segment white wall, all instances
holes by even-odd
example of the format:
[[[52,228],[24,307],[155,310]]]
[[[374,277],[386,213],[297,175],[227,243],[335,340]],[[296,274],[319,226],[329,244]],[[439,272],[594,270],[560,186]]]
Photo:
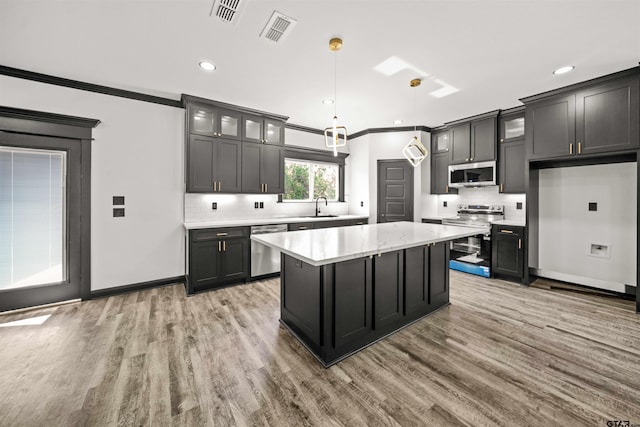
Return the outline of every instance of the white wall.
[[[624,284],[636,285],[636,231],[637,163],[610,164],[539,170],[539,258],[537,266],[543,276],[624,292]],[[590,255],[591,244],[608,245],[610,256],[602,258]],[[597,211],[588,211],[588,202],[597,202]]]
[[[466,205],[473,204],[503,205],[505,209],[504,213],[505,219],[525,222],[526,202],[526,194],[507,194],[499,193],[499,186],[488,186],[486,187],[460,188],[458,195],[438,195],[437,212],[437,217],[455,217],[457,212],[457,206],[461,204]],[[517,209],[517,203],[522,203],[522,209]],[[444,201],[447,201],[447,207],[444,206]]]
[[[98,119],[102,121],[93,131],[92,153],[91,252],[91,289],[95,290],[184,275],[183,200],[184,160],[184,110],[176,108],[28,81],[0,75],[0,105]],[[112,199],[114,195],[125,196],[126,217],[112,218]]]
[[[350,158],[352,169],[350,173],[351,179],[349,213],[368,213],[370,223],[375,223],[377,219],[377,161],[388,159],[404,159],[402,150],[415,134],[414,130],[404,132],[391,132],[366,135],[352,140],[350,148]],[[414,168],[414,221],[420,221],[422,214],[422,174],[423,170],[422,166]],[[420,132],[419,138],[424,142],[430,141],[430,133]],[[360,207],[360,201],[364,202],[364,207]]]

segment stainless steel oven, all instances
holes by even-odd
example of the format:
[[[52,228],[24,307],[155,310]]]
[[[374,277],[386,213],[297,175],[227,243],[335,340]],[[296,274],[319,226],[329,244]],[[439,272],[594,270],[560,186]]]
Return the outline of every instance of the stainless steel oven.
[[[479,275],[486,277],[490,277],[491,257],[491,222],[504,219],[504,206],[494,205],[458,205],[457,217],[443,219],[443,225],[450,225],[463,226],[481,228],[486,232],[473,236],[454,240],[450,242],[450,250],[451,258],[450,267],[453,269]]]

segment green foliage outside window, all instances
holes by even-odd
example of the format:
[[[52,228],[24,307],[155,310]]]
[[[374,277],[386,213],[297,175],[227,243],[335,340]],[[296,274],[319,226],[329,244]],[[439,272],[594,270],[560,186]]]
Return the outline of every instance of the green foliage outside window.
[[[337,165],[331,164],[285,159],[285,190],[283,199],[288,200],[309,201],[314,200],[318,197],[325,197],[329,200],[338,200],[338,181],[339,169]]]

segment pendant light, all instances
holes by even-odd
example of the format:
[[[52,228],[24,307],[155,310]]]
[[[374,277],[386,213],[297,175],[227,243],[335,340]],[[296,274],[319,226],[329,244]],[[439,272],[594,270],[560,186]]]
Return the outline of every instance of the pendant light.
[[[324,129],[325,145],[328,148],[332,148],[334,152],[334,156],[337,156],[338,150],[337,152],[338,147],[346,146],[347,140],[347,132],[346,127],[338,125],[337,112],[336,114],[337,107],[336,84],[337,78],[337,51],[340,50],[343,44],[342,39],[338,38],[332,38],[329,43],[329,49],[334,52],[334,115],[332,123],[332,126]],[[329,134],[331,131],[331,137]]]
[[[406,146],[402,150],[403,154],[408,161],[415,167],[421,164],[421,163],[428,155],[428,151],[426,148],[421,142],[417,135],[417,126],[414,126],[414,130],[415,134]],[[421,85],[421,79],[414,79],[410,81],[410,87],[415,88]],[[416,94],[414,91],[414,116],[416,111]]]

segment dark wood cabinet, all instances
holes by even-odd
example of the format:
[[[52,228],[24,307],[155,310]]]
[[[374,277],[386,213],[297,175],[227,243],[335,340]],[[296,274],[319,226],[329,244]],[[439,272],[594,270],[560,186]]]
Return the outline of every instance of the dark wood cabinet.
[[[587,86],[581,85],[579,89],[564,91],[547,96],[538,96],[526,99],[526,137],[529,160],[539,160],[595,154],[604,154],[636,149],[640,147],[639,102],[640,98],[638,76],[615,80],[609,80]]]
[[[255,115],[243,115],[242,120],[242,137],[243,141],[258,143],[277,145],[284,145],[284,136],[285,122]]]
[[[472,118],[462,122],[454,122],[449,128],[451,136],[451,157],[450,164],[456,164],[474,162],[492,161],[496,159],[497,125],[497,111]]]
[[[431,137],[432,143],[432,154],[441,153],[446,153],[450,151],[451,145],[450,136],[450,132],[447,128],[443,130],[434,130]]]
[[[373,258],[373,272],[375,279],[373,290],[373,330],[379,330],[396,322],[404,316],[404,311],[403,306],[404,302],[403,297],[404,251],[396,251],[382,254]]]
[[[189,237],[189,267],[187,292],[190,294],[198,291],[215,288],[238,282],[245,282],[249,276],[249,227],[235,227],[229,228],[191,230]]]
[[[223,137],[228,139],[241,140],[241,113],[209,105],[197,104],[190,104],[186,109],[189,133],[213,137]]]
[[[524,227],[496,225],[493,225],[491,238],[492,252],[491,273],[495,276],[503,276],[521,282],[524,280],[524,264],[525,243],[524,238],[525,232]]]
[[[190,135],[187,147],[187,169],[188,173],[187,186],[187,192],[196,193],[202,192],[207,193],[215,192],[230,193],[236,193],[241,191],[241,145],[240,141],[194,135]]]
[[[261,193],[276,194],[284,192],[284,150],[280,147],[268,145],[242,142],[242,193]]]
[[[442,305],[449,301],[449,256],[450,258],[449,242],[441,242],[429,246],[429,269],[428,273],[429,277],[429,307],[437,307]]]
[[[527,167],[526,162],[526,149],[524,135],[524,126],[525,120],[523,107],[511,110],[512,112],[501,115],[499,120],[500,136],[498,162],[499,170],[498,183],[500,193],[525,193],[525,172]]]

